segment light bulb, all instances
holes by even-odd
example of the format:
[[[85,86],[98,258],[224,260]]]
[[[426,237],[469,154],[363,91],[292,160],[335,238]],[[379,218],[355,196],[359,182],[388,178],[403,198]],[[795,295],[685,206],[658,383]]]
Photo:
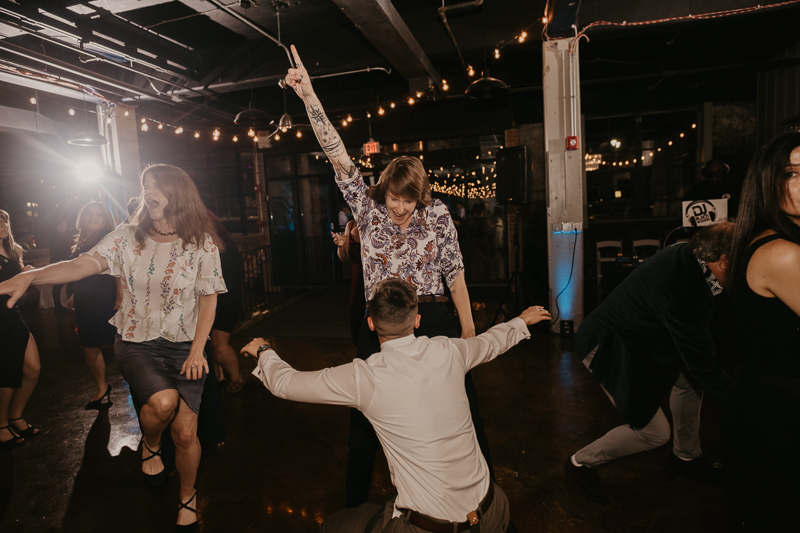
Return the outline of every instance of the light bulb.
[[[127,116],[125,117],[129,116],[129,112],[127,109],[124,113],[124,116]]]
[[[141,127],[141,131],[148,131],[149,128],[147,124],[146,123],[142,123]]]
[[[544,18],[543,16],[541,20],[543,24],[547,24],[548,23],[548,19],[546,16]]]
[[[214,136],[218,136],[220,135],[220,131],[217,129],[215,129],[213,133]]]
[[[238,136],[234,135],[232,139],[234,143],[235,142],[238,142]]]
[[[303,137],[302,136],[302,132],[298,130],[296,133],[296,137],[299,138]]]
[[[691,126],[693,128],[691,129],[695,129],[697,125],[693,123]]]
[[[280,129],[282,133],[286,133],[287,129],[288,128],[283,127],[281,128]]]
[[[281,137],[280,136],[279,134],[276,134],[274,137],[275,140],[278,141],[279,141]]]
[[[141,123],[145,124],[144,123],[146,122],[146,118],[142,118],[141,121]]]
[[[195,132],[194,136],[195,138],[199,138],[200,136],[199,132]]]
[[[396,106],[397,105],[393,102],[392,103],[391,101],[390,106],[393,110]]]
[[[684,137],[684,133],[680,133],[679,137],[680,136],[682,139]]]
[[[37,99],[35,97],[31,97],[29,100],[32,105],[35,105],[37,103]]]
[[[475,74],[475,72],[472,66],[468,66],[468,72],[467,72],[470,77],[474,76]]]
[[[668,144],[670,146],[674,143],[671,141],[669,141]]]
[[[342,126],[345,127],[349,124],[348,123],[347,120],[342,120]]]
[[[351,115],[348,115],[346,119],[347,122],[352,122],[352,120],[353,120]]]
[[[385,114],[385,110],[381,107],[379,107],[378,113],[379,115],[383,115]],[[393,103],[392,106],[394,105]]]
[[[368,112],[367,111],[366,116],[369,120],[370,119],[372,115],[370,114],[372,113]]]
[[[499,59],[500,55],[500,51],[497,47],[494,51],[494,55],[495,59]]]
[[[415,99],[413,97],[409,97],[407,101],[407,102],[409,105],[413,105],[415,103]]]
[[[159,123],[157,128],[160,130],[163,129],[163,124]]]
[[[519,35],[518,40],[519,43],[523,43],[526,39],[528,34],[524,31]]]
[[[253,137],[253,141],[256,142],[258,142],[259,139],[257,135]]]
[[[443,80],[442,86],[442,90],[444,91],[448,91],[449,90],[449,86],[445,80]]]
[[[68,110],[68,114],[71,116],[74,116],[75,114],[75,110],[71,108]]]
[[[251,137],[255,136],[255,132],[251,127],[246,134]]]

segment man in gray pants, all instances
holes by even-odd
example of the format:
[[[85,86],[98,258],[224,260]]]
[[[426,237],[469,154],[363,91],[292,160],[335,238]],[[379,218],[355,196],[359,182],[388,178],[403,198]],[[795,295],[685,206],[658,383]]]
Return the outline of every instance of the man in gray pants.
[[[611,503],[613,498],[601,483],[595,468],[616,458],[652,449],[666,444],[670,437],[670,425],[659,406],[669,392],[674,428],[673,452],[669,463],[678,474],[713,482],[717,471],[702,455],[699,436],[700,411],[703,389],[721,397],[729,383],[728,377],[718,365],[708,327],[714,312],[714,296],[721,293],[726,281],[733,227],[732,223],[724,222],[695,234],[688,244],[679,243],[662,250],[633,271],[581,325],[576,336],[575,349],[615,406],[624,423],[572,455],[564,466],[565,475],[584,496],[603,504]]]
[[[365,360],[357,359],[347,364],[314,372],[298,372],[281,359],[263,339],[255,339],[241,351],[260,359],[254,373],[275,396],[295,401],[350,406],[359,409],[372,424],[385,452],[397,495],[381,506],[369,503],[334,514],[323,522],[324,533],[354,532],[449,532],[472,530],[484,533],[503,533],[509,525],[508,501],[501,488],[491,481],[487,464],[480,450],[471,417],[463,376],[472,368],[490,361],[529,336],[528,326],[551,317],[542,307],[530,307],[518,317],[469,339],[414,337],[414,330],[419,324],[416,289],[400,278],[390,278],[377,283],[370,305],[369,327],[377,331],[381,350]]]

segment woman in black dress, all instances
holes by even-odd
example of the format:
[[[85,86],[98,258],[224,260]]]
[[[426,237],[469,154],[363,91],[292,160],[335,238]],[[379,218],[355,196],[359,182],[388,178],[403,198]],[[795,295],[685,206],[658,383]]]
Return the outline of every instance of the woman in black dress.
[[[734,239],[730,277],[732,281],[732,298],[740,359],[727,400],[724,429],[727,455],[725,466],[730,475],[734,509],[738,516],[733,522],[737,528],[749,531],[783,531],[791,523],[798,524],[794,506],[800,497],[800,467],[796,458],[800,445],[800,132],[782,134],[765,147],[753,161],[744,184]]]
[[[25,439],[36,436],[40,430],[28,425],[22,417],[22,413],[34,389],[39,377],[40,363],[37,346],[22,318],[17,306],[7,308],[8,296],[0,296],[0,373],[0,444],[3,449],[10,449],[25,443]],[[22,249],[14,240],[11,231],[9,214],[0,209],[0,282],[7,280],[23,271]]]
[[[111,387],[106,381],[104,360],[101,347],[114,345],[116,328],[109,323],[118,308],[116,280],[113,276],[102,274],[97,274],[72,283],[72,294],[65,307],[75,309],[79,341],[84,353],[85,359],[96,385],[97,389],[91,400],[85,406],[86,411],[112,405],[110,398]],[[80,210],[76,223],[79,234],[75,245],[69,258],[73,259],[90,250],[106,235],[115,228],[115,222],[109,209],[103,202],[91,201]]]
[[[346,225],[343,233],[332,233],[334,243],[337,247],[337,255],[342,262],[346,261],[348,258],[352,260],[351,288],[349,305],[351,328],[351,337],[355,345],[358,346],[359,334],[366,307],[364,296],[364,288],[363,267],[361,259],[361,242],[355,220],[349,220]]]

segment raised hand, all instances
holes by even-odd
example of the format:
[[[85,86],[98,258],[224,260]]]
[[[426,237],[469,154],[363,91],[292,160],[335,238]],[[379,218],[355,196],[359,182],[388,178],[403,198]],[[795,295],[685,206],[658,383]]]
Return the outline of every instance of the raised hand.
[[[519,317],[529,326],[537,323],[545,319],[549,320],[552,318],[550,312],[541,306],[532,306],[525,310]]]
[[[299,55],[294,45],[291,45],[291,51],[297,68],[289,68],[286,76],[284,80],[286,86],[292,87],[301,99],[305,100],[306,97],[313,95],[313,90],[310,78],[306,69],[303,65]]]

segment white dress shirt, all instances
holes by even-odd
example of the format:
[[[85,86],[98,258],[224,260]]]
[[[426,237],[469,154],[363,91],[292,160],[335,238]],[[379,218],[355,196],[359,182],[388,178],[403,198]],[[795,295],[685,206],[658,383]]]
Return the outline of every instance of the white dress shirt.
[[[516,318],[469,339],[432,338],[408,336],[383,342],[381,351],[364,360],[356,359],[345,365],[312,372],[298,372],[271,350],[262,353],[254,373],[275,396],[295,401],[352,406],[362,411],[372,424],[383,447],[398,495],[395,506],[414,510],[431,517],[454,522],[466,521],[468,513],[476,509],[487,492],[490,481],[488,468],[479,447],[471,418],[464,382],[465,373],[478,365],[490,361],[531,335],[522,319]]]

